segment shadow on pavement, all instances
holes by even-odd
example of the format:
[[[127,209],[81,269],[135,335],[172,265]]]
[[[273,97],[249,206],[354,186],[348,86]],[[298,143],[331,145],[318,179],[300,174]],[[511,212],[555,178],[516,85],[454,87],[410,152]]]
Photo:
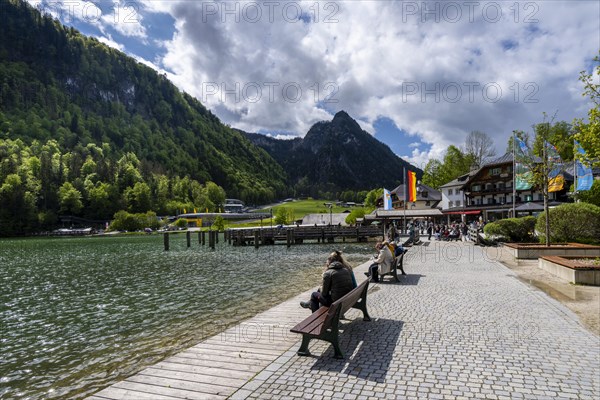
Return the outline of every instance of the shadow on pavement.
[[[345,355],[345,359],[335,359],[333,349],[330,345],[325,352],[319,357],[311,368],[311,371],[335,372],[379,383],[383,383],[393,357],[404,323],[401,321],[377,318],[369,322],[363,322],[361,318],[342,325],[343,330],[340,334],[340,346]]]
[[[388,284],[395,285],[418,285],[419,281],[421,277],[425,277],[427,275],[417,274],[412,274],[408,273],[407,275],[399,275],[400,282],[395,282],[392,278],[386,277],[386,279],[384,280],[380,280],[379,284],[390,285]]]

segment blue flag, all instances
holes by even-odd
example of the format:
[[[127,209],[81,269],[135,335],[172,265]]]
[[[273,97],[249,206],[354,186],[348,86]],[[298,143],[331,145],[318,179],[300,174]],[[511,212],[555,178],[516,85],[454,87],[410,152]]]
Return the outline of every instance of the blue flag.
[[[592,169],[583,165],[580,161],[576,161],[576,165],[577,183],[576,191],[586,191],[591,189],[593,181]]]
[[[514,158],[515,156],[515,189],[520,191],[527,190],[531,189],[532,185],[531,180],[532,182],[533,177],[531,172],[527,167],[518,161],[530,156],[530,151],[526,143],[516,136],[513,137],[517,145],[515,151]]]
[[[383,199],[384,210],[392,210],[392,200],[390,191],[384,188]]]
[[[590,190],[593,184],[593,176],[591,167],[587,167],[582,163],[578,160],[576,160],[576,166],[575,170],[577,181],[576,191],[585,191]],[[585,158],[586,153],[577,141],[575,141],[575,148],[578,153],[584,158]]]

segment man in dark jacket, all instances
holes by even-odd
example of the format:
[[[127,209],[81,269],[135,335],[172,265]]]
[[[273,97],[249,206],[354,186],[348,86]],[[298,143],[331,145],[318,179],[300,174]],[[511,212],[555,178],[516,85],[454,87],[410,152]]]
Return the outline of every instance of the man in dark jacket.
[[[341,263],[335,260],[334,262],[330,263],[323,275],[322,289],[312,293],[311,298],[309,302],[300,302],[301,306],[305,308],[310,308],[314,312],[322,305],[328,307],[334,302],[350,292],[353,288],[351,272]]]

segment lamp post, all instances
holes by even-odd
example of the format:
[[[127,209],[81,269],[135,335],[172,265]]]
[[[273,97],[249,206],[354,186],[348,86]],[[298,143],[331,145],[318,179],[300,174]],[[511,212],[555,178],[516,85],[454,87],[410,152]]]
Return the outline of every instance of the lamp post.
[[[332,210],[333,204],[331,203],[324,203],[325,206],[329,208],[330,218],[330,222],[329,224],[331,227],[332,223]]]

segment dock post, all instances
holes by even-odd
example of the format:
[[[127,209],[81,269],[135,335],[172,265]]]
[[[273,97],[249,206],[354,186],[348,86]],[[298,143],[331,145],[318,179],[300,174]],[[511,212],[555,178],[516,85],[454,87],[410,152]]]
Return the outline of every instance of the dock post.
[[[215,249],[215,238],[214,231],[210,230],[209,233],[209,246],[211,249]]]
[[[167,251],[169,251],[169,234],[165,232],[163,235],[164,246],[164,250]]]
[[[254,244],[255,248],[258,248],[259,246],[259,230],[254,230]]]
[[[189,248],[191,245],[191,233],[188,229],[188,231],[186,231],[186,239],[187,247]]]
[[[291,246],[291,229],[287,229],[286,232],[286,244],[288,248]]]
[[[232,243],[232,233],[234,233],[230,230],[229,229],[227,236],[228,244],[231,245]]]
[[[213,232],[215,232],[215,243],[218,244],[219,242],[219,233],[221,233],[217,230]]]
[[[202,232],[200,231],[198,231],[198,244],[201,245],[202,243],[202,239],[201,241],[202,236]]]
[[[206,231],[202,231],[201,234],[201,244],[204,245],[205,245],[206,241]]]

